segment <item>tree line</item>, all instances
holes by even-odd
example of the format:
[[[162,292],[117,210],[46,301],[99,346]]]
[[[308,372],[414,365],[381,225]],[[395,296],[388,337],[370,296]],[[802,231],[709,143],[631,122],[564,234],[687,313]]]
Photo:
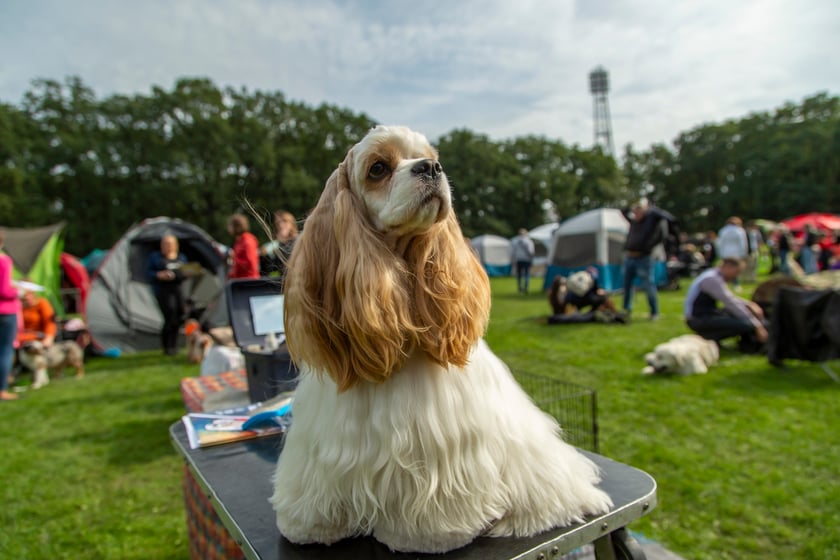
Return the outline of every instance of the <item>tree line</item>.
[[[19,104],[0,103],[0,226],[31,227],[65,221],[66,251],[82,256],[94,248],[109,248],[131,225],[147,217],[169,215],[197,224],[221,242],[227,242],[226,217],[250,204],[265,217],[276,208],[288,209],[301,220],[315,204],[326,179],[350,148],[376,123],[367,115],[327,104],[315,107],[286,99],[282,93],[218,87],[206,79],[180,79],[170,92],[155,86],[149,95],[113,95],[100,100],[77,76],[64,81],[36,80]],[[454,204],[466,236],[490,233],[511,237],[519,227],[531,227],[598,207],[621,206],[644,194],[682,220],[686,229],[718,228],[727,215],[779,219],[803,211],[840,209],[840,116],[838,98],[820,93],[797,104],[789,103],[771,113],[758,113],[720,124],[707,124],[681,134],[671,147],[659,144],[641,152],[627,145],[621,166],[598,147],[589,149],[540,136],[527,136],[498,141],[466,129],[454,129],[434,141],[452,186]]]

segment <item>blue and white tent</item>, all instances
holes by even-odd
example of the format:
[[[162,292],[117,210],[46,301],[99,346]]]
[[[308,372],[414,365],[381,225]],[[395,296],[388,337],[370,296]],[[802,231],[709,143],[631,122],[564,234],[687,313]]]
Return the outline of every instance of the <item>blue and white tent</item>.
[[[489,276],[510,276],[512,268],[512,245],[510,240],[500,236],[490,234],[486,234],[472,238],[470,242],[480,261]]]
[[[560,275],[567,276],[575,271],[594,266],[598,272],[600,286],[609,291],[614,291],[622,288],[622,273],[623,251],[629,224],[619,209],[603,208],[588,211],[573,217],[564,222],[554,231],[549,252],[544,288],[549,288],[555,276]]]

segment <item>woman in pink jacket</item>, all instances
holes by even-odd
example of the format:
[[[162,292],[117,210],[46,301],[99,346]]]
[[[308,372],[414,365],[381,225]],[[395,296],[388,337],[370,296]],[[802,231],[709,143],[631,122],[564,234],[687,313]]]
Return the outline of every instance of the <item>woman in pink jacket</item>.
[[[12,262],[10,257],[2,251],[5,240],[5,230],[0,227],[0,401],[13,400],[18,396],[8,390],[9,375],[13,364],[14,348],[13,344],[16,338],[20,305],[17,288],[12,284]]]

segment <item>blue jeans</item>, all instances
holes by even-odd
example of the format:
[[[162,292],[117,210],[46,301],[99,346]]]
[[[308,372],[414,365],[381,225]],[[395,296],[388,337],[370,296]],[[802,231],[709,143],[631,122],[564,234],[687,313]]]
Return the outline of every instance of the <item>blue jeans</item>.
[[[17,334],[17,314],[0,314],[0,391],[6,391],[8,388],[8,380],[13,364],[14,351],[13,344]]]
[[[779,268],[780,272],[786,276],[790,276],[790,269],[788,261],[789,255],[789,250],[785,249],[780,249],[779,254]]]
[[[816,256],[810,246],[803,246],[800,253],[800,257],[801,265],[805,274],[812,274],[818,272]]]
[[[624,290],[623,309],[629,312],[632,311],[633,298],[634,294],[634,282],[637,277],[641,282],[641,286],[646,292],[650,310],[651,316],[659,316],[657,288],[656,288],[654,267],[655,261],[649,255],[638,257],[626,256],[624,266]]]

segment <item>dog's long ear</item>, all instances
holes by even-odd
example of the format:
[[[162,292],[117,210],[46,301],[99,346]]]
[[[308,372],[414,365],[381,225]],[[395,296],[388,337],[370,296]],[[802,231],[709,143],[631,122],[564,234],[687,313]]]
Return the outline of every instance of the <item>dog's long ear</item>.
[[[346,390],[362,379],[373,382],[382,382],[403,363],[412,343],[410,309],[405,268],[373,231],[360,201],[350,188],[353,155],[351,151],[337,170],[332,174],[316,207],[308,218],[292,253],[286,279],[286,335],[290,352],[295,361],[303,361],[318,370],[327,370],[341,390]]]
[[[415,280],[415,292],[412,299],[415,311],[415,323],[424,327],[418,331],[420,348],[442,366],[450,364],[462,367],[467,364],[470,351],[477,340],[483,336],[489,319],[490,305],[490,287],[488,278],[476,255],[461,230],[454,213],[451,209],[446,219],[434,225],[429,231],[413,240],[406,253],[406,260]]]
[[[339,353],[331,351],[336,337],[341,339],[335,310],[339,304],[335,289],[335,274],[339,256],[338,247],[332,225],[335,200],[340,188],[346,188],[346,166],[343,162],[330,176],[317,204],[305,221],[303,229],[296,242],[288,262],[284,285],[285,301],[284,312],[285,331],[288,349],[294,361],[308,363],[317,369],[330,369],[344,360]]]

